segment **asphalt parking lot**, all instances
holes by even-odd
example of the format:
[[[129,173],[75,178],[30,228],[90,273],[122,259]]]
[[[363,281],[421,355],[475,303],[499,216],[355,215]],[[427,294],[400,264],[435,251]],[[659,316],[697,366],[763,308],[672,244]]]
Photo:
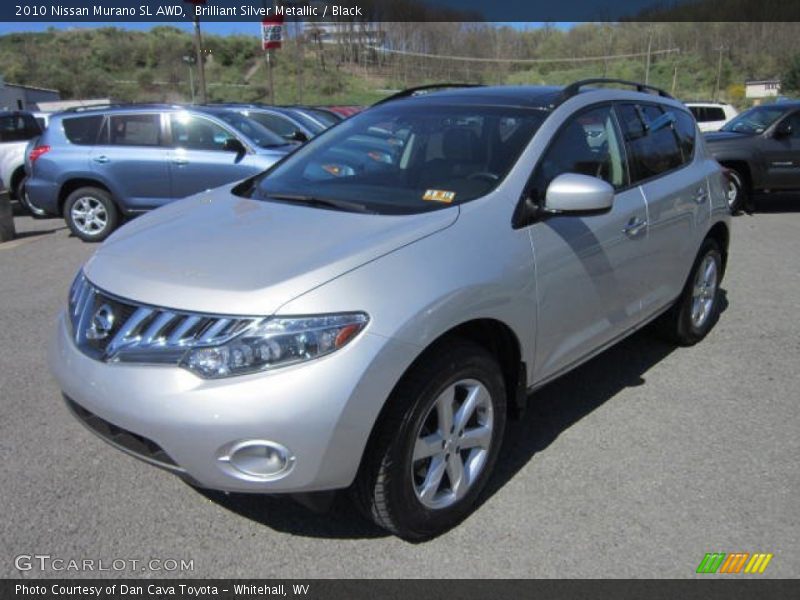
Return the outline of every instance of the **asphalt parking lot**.
[[[0,577],[64,576],[63,572],[16,571],[13,557],[22,554],[44,554],[69,559],[192,559],[194,571],[169,575],[197,577],[323,577],[327,578],[430,577],[691,577],[706,552],[769,552],[775,555],[763,577],[800,577],[800,266],[800,196],[764,200],[759,214],[735,218],[722,317],[708,339],[691,349],[674,349],[641,332],[536,394],[523,420],[511,426],[496,475],[482,506],[458,528],[432,541],[416,545],[403,542],[364,522],[345,502],[338,502],[329,514],[317,515],[287,499],[201,493],[172,476],[113,450],[70,417],[45,364],[45,347],[73,274],[94,248],[69,235],[61,220],[15,219],[20,239],[0,245],[0,502]],[[164,576],[165,572],[85,572],[85,576]]]

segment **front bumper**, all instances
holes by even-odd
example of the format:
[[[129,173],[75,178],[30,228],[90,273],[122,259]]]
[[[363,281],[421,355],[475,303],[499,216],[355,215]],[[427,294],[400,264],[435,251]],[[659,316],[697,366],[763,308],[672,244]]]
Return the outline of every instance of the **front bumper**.
[[[396,381],[418,352],[416,347],[366,332],[348,346],[330,356],[301,365],[221,380],[204,380],[179,367],[104,363],[88,357],[77,349],[62,312],[49,353],[50,366],[64,394],[79,408],[71,407],[86,425],[92,416],[123,433],[156,445],[166,456],[149,456],[90,426],[116,446],[144,460],[170,470],[205,488],[242,492],[293,493],[345,488],[353,481],[372,426]],[[219,458],[232,443],[246,440],[268,440],[286,447],[294,458],[292,466],[282,477],[267,481],[238,472]]]

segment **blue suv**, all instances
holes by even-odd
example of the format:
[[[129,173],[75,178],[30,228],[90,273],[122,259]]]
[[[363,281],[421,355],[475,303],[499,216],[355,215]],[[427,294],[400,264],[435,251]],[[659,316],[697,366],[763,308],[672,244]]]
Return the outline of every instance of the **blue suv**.
[[[30,151],[26,162],[30,177],[26,184],[28,199],[40,212],[64,218],[71,231],[84,241],[102,241],[112,232],[124,216],[132,216],[198,192],[240,180],[265,170],[297,146],[237,112],[222,108],[157,105],[121,105],[79,109],[54,115],[48,128]]]

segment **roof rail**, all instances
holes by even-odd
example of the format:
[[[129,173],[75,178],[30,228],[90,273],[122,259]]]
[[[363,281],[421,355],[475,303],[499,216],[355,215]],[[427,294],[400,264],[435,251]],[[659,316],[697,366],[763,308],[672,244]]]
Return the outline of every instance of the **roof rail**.
[[[425,93],[436,89],[459,88],[482,87],[482,84],[456,83],[438,83],[414,87],[403,90],[378,101],[371,105],[371,107],[377,106],[389,102]]]
[[[642,83],[619,79],[605,78],[591,78],[573,82],[564,88],[558,98],[555,104],[557,105],[578,94],[583,86],[601,83],[604,84],[617,84],[631,86],[637,89],[636,91],[644,93],[654,93],[659,96],[672,99],[671,95],[662,89]]]
[[[65,113],[75,113],[84,111],[119,108],[176,108],[181,107],[184,105],[161,103],[140,103],[130,102],[128,103],[103,103],[70,107],[58,112]]]

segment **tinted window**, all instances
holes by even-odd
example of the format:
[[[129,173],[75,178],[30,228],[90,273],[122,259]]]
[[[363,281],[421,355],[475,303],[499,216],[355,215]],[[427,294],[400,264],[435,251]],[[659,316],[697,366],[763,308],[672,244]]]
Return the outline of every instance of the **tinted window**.
[[[696,142],[696,128],[695,123],[691,116],[685,112],[678,110],[670,111],[675,117],[674,127],[679,141],[683,162],[688,163],[693,159]]]
[[[256,182],[256,189],[244,193],[267,200],[276,195],[301,196],[360,204],[369,210],[384,214],[405,214],[429,211],[466,202],[487,194],[503,180],[547,114],[543,111],[508,107],[441,105],[406,105],[390,103],[364,112],[343,122],[307,143]]]
[[[795,138],[800,138],[800,112],[795,112],[786,119],[786,120],[792,129],[790,137]]]
[[[601,178],[617,188],[627,185],[627,176],[619,139],[612,119],[610,107],[599,107],[579,114],[571,118],[558,132],[537,166],[533,181],[532,194],[541,201],[544,197],[547,187],[554,178],[565,173],[575,173]]]
[[[219,125],[207,119],[183,113],[176,113],[171,115],[172,142],[175,146],[191,150],[223,151],[227,139],[234,137],[231,133]]]
[[[279,135],[285,137],[291,136],[298,128],[286,118],[273,114],[254,111],[246,113],[247,116],[257,122]]]
[[[721,121],[725,120],[725,115],[724,110],[720,107],[706,107],[705,121]]]
[[[315,117],[321,122],[327,126],[332,126],[339,122],[342,119],[334,114],[326,111],[312,108],[306,108],[305,111],[311,114]]]
[[[689,109],[695,117],[697,121],[703,123],[707,122],[722,121],[726,119],[723,108],[719,107],[697,106],[691,106]]]
[[[41,129],[36,121],[31,115],[21,114],[0,116],[0,142],[9,142],[26,141],[41,134]]]
[[[680,166],[683,160],[673,128],[675,117],[672,111],[665,113],[658,107],[650,105],[622,105],[617,108],[625,139],[633,182],[652,178]]]
[[[238,112],[230,111],[218,113],[215,116],[230,125],[260,147],[273,147],[287,144],[286,140],[261,124],[254,120],[244,116]]]
[[[310,131],[316,135],[325,130],[325,128],[316,121],[304,114],[300,111],[293,111],[292,113],[295,118],[301,123]]]
[[[135,115],[113,115],[110,119],[110,144],[115,145],[144,146],[157,146],[161,144],[160,114],[137,114]]]
[[[103,115],[88,116],[69,118],[65,118],[62,122],[64,131],[67,138],[72,144],[87,145],[91,145],[96,143],[98,137],[98,133],[103,123]]]

